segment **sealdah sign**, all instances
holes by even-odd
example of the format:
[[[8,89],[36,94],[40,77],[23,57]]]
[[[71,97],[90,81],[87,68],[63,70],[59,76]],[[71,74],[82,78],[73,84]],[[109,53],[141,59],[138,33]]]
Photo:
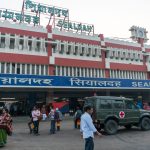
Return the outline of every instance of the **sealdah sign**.
[[[93,26],[87,25],[80,23],[75,23],[61,20],[59,20],[57,24],[58,27],[62,27],[66,29],[70,29],[78,31],[82,31],[91,32],[93,28]]]
[[[150,87],[150,82],[132,82],[132,87]]]

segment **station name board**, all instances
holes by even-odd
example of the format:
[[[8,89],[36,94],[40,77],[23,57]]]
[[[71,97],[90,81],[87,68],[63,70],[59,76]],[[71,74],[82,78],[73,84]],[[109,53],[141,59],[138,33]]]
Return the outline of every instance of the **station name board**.
[[[111,79],[105,78],[90,78],[76,77],[72,77],[52,76],[45,76],[29,75],[25,75],[5,74],[0,74],[0,86],[1,88],[6,87],[24,87],[28,88],[32,87],[41,88],[80,88],[87,89],[85,88],[92,89],[102,89],[100,88],[107,89],[150,89],[150,81],[148,80],[142,80],[122,79],[115,79],[109,78]]]
[[[58,27],[61,27],[66,29],[70,29],[78,31],[82,31],[91,32],[93,30],[93,26],[91,25],[92,26],[80,23],[69,22],[67,21],[59,20],[57,24]]]
[[[49,14],[53,16],[53,15],[57,15],[59,17],[61,16],[68,17],[69,13],[68,9],[63,9],[58,7],[52,6],[47,6],[39,3],[39,4],[36,3],[32,1],[28,0],[26,0],[25,3],[25,9],[29,9],[33,11],[33,12],[37,12],[42,13]]]
[[[31,22],[35,24],[39,24],[40,18],[36,16],[28,15],[23,15],[23,14],[11,11],[10,11],[6,9],[7,10],[0,10],[0,18],[4,18],[6,20],[7,19],[15,21],[13,22],[18,22],[16,21],[21,22],[22,22],[22,21],[30,24]]]

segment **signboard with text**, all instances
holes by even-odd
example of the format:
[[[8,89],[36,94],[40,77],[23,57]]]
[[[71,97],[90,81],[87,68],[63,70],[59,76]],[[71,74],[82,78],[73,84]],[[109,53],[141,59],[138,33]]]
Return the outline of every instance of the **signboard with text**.
[[[54,28],[57,28],[61,30],[63,29],[64,30],[76,32],[81,33],[81,34],[84,33],[88,35],[94,35],[94,25],[78,22],[70,21],[69,18],[69,11],[68,9],[54,6],[43,4],[29,0],[23,0],[22,10],[20,12],[7,9],[0,9],[0,19],[5,20],[12,20],[10,21],[21,23],[21,22],[25,23],[32,24],[35,26],[40,25],[50,25]]]
[[[28,75],[24,75],[6,74],[0,74],[0,87],[29,87],[48,88],[87,88],[91,89],[95,88],[100,89],[124,89],[150,89],[150,80],[140,80],[122,79],[117,79],[99,78],[91,78],[75,77],[71,77],[53,76],[44,76]]]

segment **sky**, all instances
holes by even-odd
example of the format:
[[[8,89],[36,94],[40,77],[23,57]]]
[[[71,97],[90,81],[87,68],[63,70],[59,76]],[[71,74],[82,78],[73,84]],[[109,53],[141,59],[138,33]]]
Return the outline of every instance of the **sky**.
[[[104,37],[112,37],[125,38],[129,38],[131,35],[129,29],[133,25],[141,27],[146,28],[149,33],[148,34],[148,38],[150,39],[150,8],[150,0],[33,0],[36,2],[42,3],[50,5],[57,6],[64,8],[68,8],[69,10],[69,16],[70,20],[84,23],[93,24],[94,24],[95,30],[95,34],[104,34]],[[23,0],[0,0],[0,8],[5,8],[15,10],[21,10]]]

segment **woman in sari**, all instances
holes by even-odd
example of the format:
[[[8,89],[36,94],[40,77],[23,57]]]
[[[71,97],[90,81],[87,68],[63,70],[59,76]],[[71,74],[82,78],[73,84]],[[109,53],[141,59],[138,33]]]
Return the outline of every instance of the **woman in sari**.
[[[2,114],[0,116],[0,147],[4,146],[7,142],[7,135],[11,135],[12,133],[12,119],[10,115],[11,114],[9,114],[7,109],[3,109],[2,112]]]

